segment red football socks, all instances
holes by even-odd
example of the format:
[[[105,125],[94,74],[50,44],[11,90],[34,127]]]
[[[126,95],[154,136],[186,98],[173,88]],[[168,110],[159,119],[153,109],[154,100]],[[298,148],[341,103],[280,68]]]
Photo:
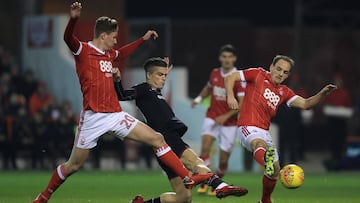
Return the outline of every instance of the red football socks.
[[[271,203],[271,198],[270,198],[273,191],[275,187],[277,181],[278,180],[274,179],[267,177],[269,176],[263,175],[263,181],[262,179],[263,184],[262,199],[262,203]]]
[[[161,147],[155,150],[156,156],[165,164],[173,170],[176,174],[182,178],[186,178],[185,177],[190,175],[190,173],[185,167],[176,155],[167,144],[166,144]]]
[[[59,186],[64,182],[67,176],[67,173],[66,175],[64,164],[61,164],[55,169],[51,178],[46,189],[42,193],[42,195],[48,199],[49,199],[52,194],[53,193],[54,193]]]
[[[262,166],[264,166],[264,158],[266,150],[265,148],[261,147],[257,148],[253,153],[253,156],[257,163],[261,165]]]

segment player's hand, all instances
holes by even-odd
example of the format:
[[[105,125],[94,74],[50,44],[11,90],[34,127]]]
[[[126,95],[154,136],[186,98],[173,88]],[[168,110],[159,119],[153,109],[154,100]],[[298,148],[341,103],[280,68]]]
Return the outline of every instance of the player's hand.
[[[167,66],[169,69],[170,61],[169,57],[164,57],[163,60],[167,65]]]
[[[321,91],[326,95],[330,94],[332,92],[337,89],[337,86],[332,84],[329,84],[325,86]]]
[[[82,7],[81,3],[77,2],[73,2],[75,3],[71,4],[70,9],[70,17],[72,18],[76,18],[80,17]]]
[[[191,108],[193,108],[200,103],[196,102],[198,101],[192,100],[191,104]]]
[[[144,40],[146,41],[150,39],[152,36],[155,41],[159,36],[157,32],[153,30],[148,30],[150,31],[147,31],[143,37]]]
[[[220,125],[224,125],[224,123],[228,120],[228,116],[223,114],[224,115],[217,116],[215,119],[215,123]]]
[[[120,82],[121,80],[121,70],[120,72],[119,68],[115,67],[113,69],[113,76],[114,82]]]
[[[233,110],[238,109],[239,109],[239,105],[238,102],[235,97],[228,97],[227,100],[228,105],[230,109],[235,109]]]

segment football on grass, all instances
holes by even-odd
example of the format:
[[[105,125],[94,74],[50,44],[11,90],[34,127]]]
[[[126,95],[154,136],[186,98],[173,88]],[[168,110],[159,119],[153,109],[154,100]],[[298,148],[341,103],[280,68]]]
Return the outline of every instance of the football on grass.
[[[290,189],[294,189],[300,187],[304,182],[304,173],[303,169],[299,166],[295,164],[287,164],[282,168],[280,172],[280,176],[281,182],[283,186]]]

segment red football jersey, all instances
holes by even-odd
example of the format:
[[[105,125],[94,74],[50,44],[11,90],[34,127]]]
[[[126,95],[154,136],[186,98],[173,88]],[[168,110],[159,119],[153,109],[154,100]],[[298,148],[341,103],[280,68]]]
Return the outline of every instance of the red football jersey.
[[[211,87],[211,102],[210,106],[207,111],[206,116],[206,117],[214,119],[218,116],[219,116],[226,113],[231,110],[230,109],[227,104],[226,95],[226,91],[224,83],[224,78],[232,73],[237,71],[237,69],[235,68],[225,75],[222,68],[216,68],[211,72],[209,81],[208,82],[208,86]],[[236,82],[234,86],[234,90],[235,94],[239,97],[245,95],[245,91],[246,83],[244,82]],[[236,125],[237,120],[237,116],[234,116],[228,120],[223,124],[226,126],[232,126]]]
[[[261,68],[251,68],[245,70],[239,71],[241,81],[246,81],[247,85],[243,102],[240,113],[240,116],[238,120],[238,126],[255,126],[267,130],[269,129],[271,118],[274,117],[280,104],[287,102],[288,107],[298,96],[294,92],[285,85],[274,85],[271,78],[270,73]]]
[[[75,55],[76,69],[81,87],[81,90],[83,94],[83,110],[91,110],[95,112],[117,112],[121,111],[117,96],[114,88],[112,63],[119,55],[118,51],[113,49],[105,52],[101,50],[96,47],[90,42],[81,42],[78,52],[73,55]]]
[[[113,49],[106,51],[101,50],[92,44],[92,42],[81,42],[73,35],[74,27],[78,19],[79,18],[70,18],[64,33],[64,40],[75,56],[76,69],[80,84],[83,97],[83,110],[91,110],[95,112],[119,112],[122,110],[119,104],[113,81],[113,63],[115,59],[117,61],[125,58],[135,51],[138,46],[145,41],[142,37],[135,41],[122,47],[117,50]]]

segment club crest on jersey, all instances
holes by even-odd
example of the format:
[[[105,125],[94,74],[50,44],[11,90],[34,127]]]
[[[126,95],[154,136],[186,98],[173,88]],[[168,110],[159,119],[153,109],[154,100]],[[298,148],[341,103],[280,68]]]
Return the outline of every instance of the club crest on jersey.
[[[271,89],[266,88],[263,95],[266,100],[267,98],[267,103],[269,107],[270,107],[274,110],[276,110],[277,105],[279,104],[280,98],[280,97],[270,90]]]
[[[224,100],[225,102],[226,98],[226,89],[221,87],[215,86],[213,88],[213,97],[214,95],[217,99],[218,100]]]
[[[113,71],[114,71],[112,65],[111,61],[101,60],[99,61],[100,69],[103,73],[104,72],[106,77],[112,77]]]

